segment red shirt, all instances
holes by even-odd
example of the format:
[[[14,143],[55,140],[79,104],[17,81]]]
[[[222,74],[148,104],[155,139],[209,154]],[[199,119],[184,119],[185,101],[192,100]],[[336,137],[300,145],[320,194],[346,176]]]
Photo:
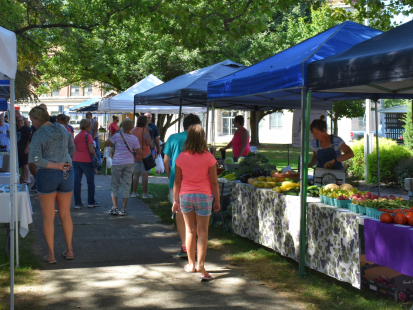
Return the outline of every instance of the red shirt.
[[[87,146],[85,138],[86,134],[88,134],[88,142],[89,144],[93,144],[93,138],[91,134],[87,133],[87,131],[83,130],[78,134],[77,134],[74,140],[74,142],[76,149],[73,159],[73,161],[80,162],[91,162],[91,159],[88,147]]]
[[[117,124],[111,123],[109,127],[110,136],[113,136],[118,130],[119,132],[119,128]]]
[[[209,168],[216,164],[216,160],[212,154],[206,151],[202,154],[197,153],[193,154],[183,151],[178,157],[175,162],[175,165],[182,169],[182,180],[180,192],[180,195],[193,194],[204,194],[208,196],[212,196],[212,192],[211,187],[209,173]]]

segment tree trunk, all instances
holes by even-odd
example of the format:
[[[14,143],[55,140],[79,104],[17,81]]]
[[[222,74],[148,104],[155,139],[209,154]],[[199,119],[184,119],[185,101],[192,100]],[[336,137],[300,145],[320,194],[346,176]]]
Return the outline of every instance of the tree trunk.
[[[333,129],[334,127],[333,134],[336,136],[338,136],[338,116],[334,115],[333,120]]]
[[[259,145],[259,133],[258,136],[256,130],[260,131],[259,130],[259,125],[256,129],[255,117],[255,113],[257,113],[257,118],[258,124],[263,117],[263,112],[261,111],[251,111],[250,114],[250,131],[251,129],[250,136],[250,144],[256,146],[254,145]]]
[[[172,121],[174,114],[158,114],[157,116],[157,120],[156,124],[158,128],[161,142],[162,141],[165,142],[165,136],[168,129],[176,123],[178,122],[178,118],[173,121]]]

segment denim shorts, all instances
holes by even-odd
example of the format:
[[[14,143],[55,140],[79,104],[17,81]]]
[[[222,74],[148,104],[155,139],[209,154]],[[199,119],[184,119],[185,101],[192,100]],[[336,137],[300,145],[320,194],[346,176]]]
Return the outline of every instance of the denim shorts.
[[[210,216],[211,214],[213,198],[212,196],[208,196],[204,194],[188,194],[184,195],[180,195],[180,202],[181,212],[184,213],[188,213],[194,210],[197,215],[202,216]]]
[[[67,179],[63,179],[63,171],[58,169],[38,169],[36,177],[36,182],[37,192],[40,194],[49,194],[57,192],[60,193],[69,193],[73,191],[74,187],[74,172],[72,167],[67,171],[69,175]]]

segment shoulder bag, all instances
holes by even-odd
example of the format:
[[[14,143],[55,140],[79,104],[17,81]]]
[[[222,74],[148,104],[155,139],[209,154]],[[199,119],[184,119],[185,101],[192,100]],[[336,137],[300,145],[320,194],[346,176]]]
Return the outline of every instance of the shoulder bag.
[[[145,169],[146,170],[148,171],[155,167],[156,167],[156,165],[155,161],[151,152],[150,151],[149,155],[142,159]],[[143,128],[142,133],[142,158],[143,156],[143,146],[145,142],[143,135],[144,133],[145,128]]]
[[[88,137],[89,133],[88,132],[85,136],[86,144],[86,146],[91,158],[93,168],[98,168],[102,167],[101,159],[97,156],[95,154],[95,156],[91,154],[88,145]]]

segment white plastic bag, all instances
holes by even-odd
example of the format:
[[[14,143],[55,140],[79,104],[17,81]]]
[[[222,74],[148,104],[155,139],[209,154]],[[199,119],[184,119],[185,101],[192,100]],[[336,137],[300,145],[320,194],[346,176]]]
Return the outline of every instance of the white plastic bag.
[[[106,157],[106,166],[109,170],[112,166],[112,158],[110,157]]]
[[[164,167],[163,161],[161,155],[158,155],[158,156],[155,161],[156,166],[155,168],[155,172],[156,174],[160,174],[164,172],[165,168]]]

